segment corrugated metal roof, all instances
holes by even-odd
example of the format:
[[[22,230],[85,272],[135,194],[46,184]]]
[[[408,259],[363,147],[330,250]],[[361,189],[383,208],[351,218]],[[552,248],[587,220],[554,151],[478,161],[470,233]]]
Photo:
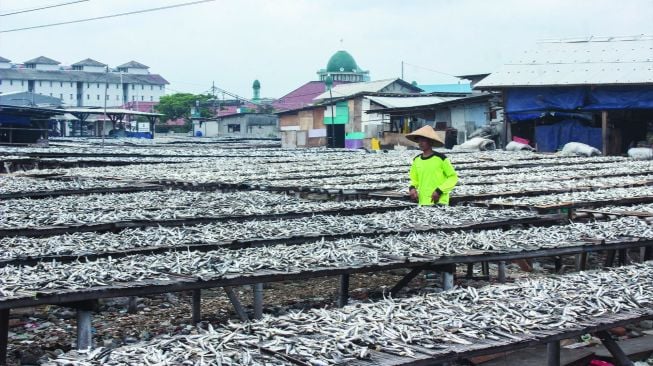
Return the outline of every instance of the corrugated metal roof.
[[[355,83],[351,83],[336,85],[332,87],[332,94],[333,98],[339,98],[348,97],[359,93],[370,92],[370,93],[379,92],[388,86],[395,82],[404,82],[407,86],[412,87],[417,91],[417,88],[399,78],[393,78],[391,79],[385,79],[373,81]],[[330,98],[329,90],[315,97],[315,100],[321,100]]]
[[[121,79],[121,74],[113,72],[109,73],[103,73],[72,70],[45,70],[29,69],[25,68],[21,69],[0,69],[0,79],[6,80],[10,79],[17,80],[38,80],[51,81],[74,82],[91,82],[128,83],[132,84],[161,85],[169,84],[164,78],[157,74],[133,74],[123,73]]]
[[[57,61],[44,56],[40,56],[38,57],[24,62],[24,64],[40,64],[57,65],[61,63]]]
[[[591,85],[604,84],[634,84],[653,83],[653,36],[637,36],[635,37],[600,37],[539,42],[534,50],[524,52],[515,60],[507,63],[474,86],[477,88],[493,88],[513,86]]]
[[[0,62],[7,63],[5,62],[10,62],[10,60],[0,56]]]
[[[138,62],[132,60],[124,64],[117,66],[117,68],[135,68],[148,69],[149,67]]]
[[[388,97],[368,96],[367,98],[376,103],[389,108],[399,108],[420,106],[431,105],[450,101],[462,98],[457,97],[450,97],[428,96],[402,97]]]

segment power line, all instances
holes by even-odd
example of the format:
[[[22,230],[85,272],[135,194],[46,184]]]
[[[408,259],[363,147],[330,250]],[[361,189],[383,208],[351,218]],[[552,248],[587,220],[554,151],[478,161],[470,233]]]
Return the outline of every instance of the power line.
[[[410,65],[411,66],[429,71],[436,73],[445,75],[453,77],[457,77],[456,76],[448,73],[436,70],[421,66],[412,64],[404,61],[403,63],[406,65]]]
[[[7,30],[0,30],[0,33],[5,33],[18,31],[35,29],[56,26],[78,23],[96,20],[105,19],[129,15],[143,13],[187,6],[203,3],[215,1],[216,0],[202,0],[198,1],[195,1],[167,6],[161,7],[128,12],[109,15],[97,17],[81,19],[72,21],[61,22],[42,25],[11,29]]]
[[[76,0],[78,1],[73,1],[65,3],[58,4],[36,8],[17,11],[15,11],[8,13],[0,14],[0,16],[6,16],[24,13],[42,10],[52,8],[64,6],[82,2],[86,2],[90,0]]]

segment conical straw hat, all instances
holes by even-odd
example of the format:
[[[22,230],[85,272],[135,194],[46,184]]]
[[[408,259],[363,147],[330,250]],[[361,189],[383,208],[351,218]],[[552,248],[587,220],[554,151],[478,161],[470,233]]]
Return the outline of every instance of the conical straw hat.
[[[424,137],[434,141],[436,143],[444,144],[443,139],[431,126],[427,125],[423,127],[406,135],[406,138],[413,142],[417,142],[417,137]]]

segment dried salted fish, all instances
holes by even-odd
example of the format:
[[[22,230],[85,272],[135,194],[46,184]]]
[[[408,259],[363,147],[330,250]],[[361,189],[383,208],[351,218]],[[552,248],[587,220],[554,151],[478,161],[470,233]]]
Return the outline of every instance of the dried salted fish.
[[[327,241],[323,240],[297,245],[279,245],[232,250],[221,248],[205,252],[186,250],[182,245],[179,251],[148,255],[131,255],[120,258],[102,258],[94,260],[65,263],[54,261],[41,262],[36,266],[7,266],[0,268],[0,296],[10,296],[17,292],[36,291],[40,289],[74,289],[95,286],[99,283],[130,282],[157,279],[170,273],[174,273],[208,280],[221,278],[227,275],[243,276],[263,270],[286,272],[310,271],[319,268],[339,268],[355,266],[375,265],[418,258],[437,258],[447,256],[464,255],[471,252],[510,252],[572,246],[577,246],[582,239],[613,239],[623,236],[632,236],[653,238],[653,233],[646,222],[628,217],[622,220],[589,224],[573,224],[559,227],[469,232],[412,233],[407,235],[388,235],[376,237],[357,237]],[[587,241],[586,245],[596,244]]]
[[[588,191],[584,191],[550,194],[540,196],[524,197],[516,197],[496,198],[488,201],[489,203],[496,204],[523,205],[531,206],[565,204],[581,204],[585,202],[589,204],[599,201],[618,201],[626,198],[649,197],[653,196],[653,186],[637,186],[639,187],[620,188],[600,189]]]
[[[219,217],[290,213],[307,213],[331,210],[346,210],[351,209],[407,206],[406,202],[395,201],[363,200],[336,202],[330,201],[324,202],[307,200],[280,194],[259,191],[226,193],[212,192],[198,192],[178,190],[112,194],[96,194],[80,196],[65,196],[41,199],[16,199],[3,201],[5,210],[0,217],[0,228],[23,228],[53,225],[88,224],[135,220],[155,220],[178,219],[198,217]]]
[[[72,351],[45,364],[50,366],[68,363],[81,365],[162,363],[177,364],[184,360],[195,363],[242,365],[276,365],[284,362],[283,356],[289,356],[305,364],[316,365],[338,364],[371,357],[370,350],[410,357],[414,355],[412,346],[430,348],[436,356],[439,350],[446,355],[462,344],[468,351],[493,346],[482,340],[495,340],[503,343],[518,342],[536,338],[544,339],[552,333],[573,329],[585,329],[587,325],[603,320],[605,316],[626,318],[653,311],[653,262],[603,271],[583,272],[559,276],[518,281],[512,284],[489,286],[478,289],[470,288],[459,288],[442,293],[399,299],[388,298],[374,303],[360,303],[333,310],[316,309],[243,323],[231,323],[204,331],[197,335],[164,336],[145,342],[120,347],[110,351],[103,349],[87,352]],[[262,349],[271,353],[267,357],[261,354]]]
[[[308,217],[288,219],[233,221],[182,227],[155,227],[128,229],[115,233],[81,232],[38,239],[26,237],[10,237],[0,238],[0,259],[11,259],[25,257],[34,258],[47,255],[80,255],[149,247],[182,247],[192,244],[217,244],[241,240],[268,239],[323,235],[396,231],[418,228],[436,228],[446,226],[458,226],[531,217],[534,215],[526,211],[495,210],[473,207],[416,207],[408,209],[379,213],[347,216],[333,215],[315,215]],[[391,201],[378,203],[389,205]]]

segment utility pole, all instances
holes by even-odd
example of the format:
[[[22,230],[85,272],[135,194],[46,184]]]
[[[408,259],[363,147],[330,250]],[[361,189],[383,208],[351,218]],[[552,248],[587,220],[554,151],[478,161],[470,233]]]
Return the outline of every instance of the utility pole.
[[[104,124],[107,118],[107,100],[108,80],[109,80],[108,75],[109,70],[107,64],[105,67],[105,80],[104,101],[104,118],[101,124],[101,132],[100,130],[102,141],[102,147],[104,147]]]
[[[401,64],[401,78],[403,81],[404,77],[404,63],[402,59]]]

